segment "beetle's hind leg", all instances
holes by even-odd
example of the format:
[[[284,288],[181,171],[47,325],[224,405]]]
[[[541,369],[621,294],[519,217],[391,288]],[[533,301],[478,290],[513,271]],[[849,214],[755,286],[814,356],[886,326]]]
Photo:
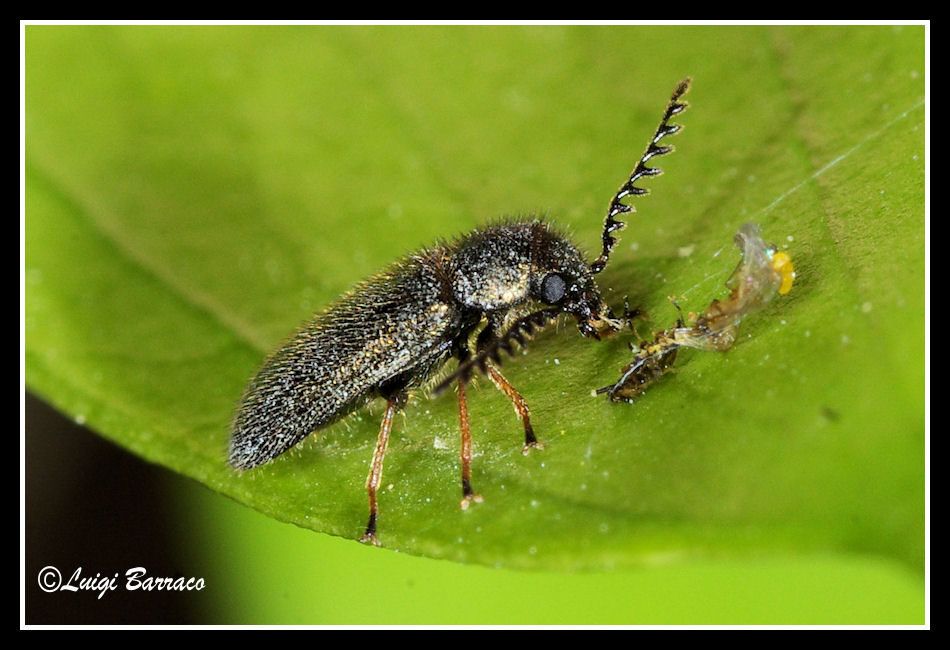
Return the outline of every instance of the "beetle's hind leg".
[[[366,483],[370,509],[368,522],[364,533],[359,541],[379,546],[376,534],[378,511],[376,493],[382,477],[383,462],[386,452],[394,414],[405,404],[406,398],[405,392],[400,391],[388,397],[386,410],[383,417],[370,471]]]

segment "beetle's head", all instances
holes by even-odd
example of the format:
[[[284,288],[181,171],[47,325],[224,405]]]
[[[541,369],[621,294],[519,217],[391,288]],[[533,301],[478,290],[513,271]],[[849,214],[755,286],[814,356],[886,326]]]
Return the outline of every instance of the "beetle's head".
[[[553,235],[538,248],[530,296],[539,302],[558,308],[577,319],[578,328],[582,335],[598,339],[604,334],[619,331],[623,326],[604,302],[599,289],[593,279],[590,266],[576,247],[565,239]]]
[[[619,331],[624,327],[622,321],[616,318],[601,296],[598,288],[592,279],[588,279],[586,284],[573,284],[567,291],[562,305],[562,309],[576,318],[578,329],[583,336],[599,339],[604,335],[609,335]]]

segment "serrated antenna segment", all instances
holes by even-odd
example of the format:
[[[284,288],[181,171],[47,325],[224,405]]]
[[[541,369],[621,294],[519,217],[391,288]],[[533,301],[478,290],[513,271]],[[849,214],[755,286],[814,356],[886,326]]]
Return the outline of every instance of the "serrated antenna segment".
[[[650,143],[628,179],[620,188],[610,202],[602,235],[602,253],[590,266],[590,274],[598,274],[605,268],[611,252],[617,241],[613,233],[625,227],[625,222],[617,219],[618,215],[635,211],[633,207],[622,202],[627,196],[641,196],[649,193],[648,189],[638,187],[634,184],[644,176],[653,176],[663,173],[661,169],[648,167],[646,163],[655,156],[665,155],[673,150],[672,146],[662,146],[658,144],[660,140],[681,130],[681,125],[667,123],[671,118],[685,110],[689,104],[678,100],[688,91],[691,78],[681,81],[672,95],[663,117]]]
[[[464,363],[460,364],[456,371],[439,383],[432,391],[433,396],[437,396],[446,390],[457,380],[466,383],[470,380],[472,375],[476,371],[486,375],[489,361],[500,364],[502,360],[501,352],[505,352],[510,356],[514,356],[516,350],[525,348],[528,340],[539,330],[557,318],[562,312],[558,309],[549,308],[534,312],[515,321],[506,333],[488,345],[474,357]]]

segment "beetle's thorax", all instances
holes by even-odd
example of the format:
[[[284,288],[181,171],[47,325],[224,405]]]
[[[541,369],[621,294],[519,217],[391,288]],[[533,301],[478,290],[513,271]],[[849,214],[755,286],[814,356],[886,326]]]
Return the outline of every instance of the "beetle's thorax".
[[[587,266],[580,252],[565,238],[544,222],[533,220],[499,224],[476,230],[455,242],[451,248],[452,270],[451,280],[454,299],[464,306],[482,311],[495,311],[515,307],[529,300],[537,290],[537,284],[550,271],[562,271],[573,275],[582,274],[587,279]]]

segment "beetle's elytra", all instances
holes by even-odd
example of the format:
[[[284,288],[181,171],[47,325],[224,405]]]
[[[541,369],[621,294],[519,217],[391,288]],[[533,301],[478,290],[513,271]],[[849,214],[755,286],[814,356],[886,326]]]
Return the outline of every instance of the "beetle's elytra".
[[[519,219],[495,224],[409,255],[361,283],[297,331],[289,341],[269,357],[247,386],[232,427],[229,461],[234,468],[247,469],[264,464],[296,445],[314,431],[355,411],[375,396],[388,400],[366,486],[371,508],[362,541],[376,544],[377,494],[393,415],[405,405],[408,389],[424,383],[453,356],[460,363],[457,369],[434,389],[435,394],[457,384],[461,434],[462,508],[482,499],[470,487],[471,442],[465,385],[475,370],[482,372],[511,399],[525,430],[524,451],[541,446],[534,434],[526,401],[498,370],[502,351],[512,352],[514,343],[521,345],[534,330],[564,314],[574,317],[583,336],[599,338],[599,333],[617,331],[622,325],[607,307],[593,278],[605,268],[616,241],[614,233],[626,225],[617,217],[634,209],[622,199],[648,193],[634,184],[642,177],[661,173],[646,162],[673,149],[658,142],[681,129],[668,120],[687,107],[680,100],[691,82],[688,78],[677,86],[653,137],[633,171],[610,202],[602,234],[602,253],[589,264],[578,248],[553,226],[536,219]]]

